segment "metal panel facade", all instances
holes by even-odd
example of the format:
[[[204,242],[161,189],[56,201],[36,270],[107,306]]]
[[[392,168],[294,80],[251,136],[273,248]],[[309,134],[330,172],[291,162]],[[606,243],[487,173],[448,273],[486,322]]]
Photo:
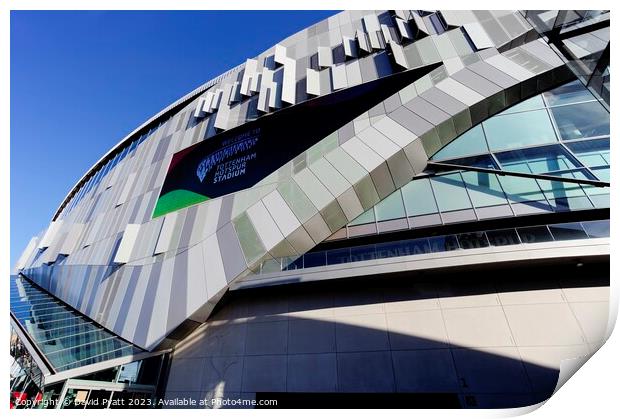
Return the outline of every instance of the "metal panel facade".
[[[522,38],[512,37],[495,25],[481,24],[495,46],[483,45],[496,53],[473,52],[459,34],[433,34],[417,40],[415,26],[421,31],[427,30],[415,11],[408,11],[382,30],[379,19],[383,12],[369,12],[361,16],[345,11],[320,33],[318,24],[297,34],[214,80],[212,84],[188,97],[167,118],[153,124],[132,143],[109,152],[111,159],[118,150],[120,163],[93,172],[66,203],[38,247],[50,246],[52,237],[70,234],[60,253],[68,254],[62,268],[54,271],[55,280],[84,283],[84,277],[64,277],[66,267],[92,265],[96,255],[108,255],[121,264],[117,278],[138,276],[132,299],[126,308],[122,289],[109,296],[107,315],[99,315],[106,273],[94,274],[86,292],[67,294],[66,301],[122,337],[146,349],[153,349],[173,330],[203,306],[212,308],[230,283],[255,270],[261,263],[288,252],[292,256],[307,252],[423,170],[429,156],[473,125],[478,114],[486,117],[503,110],[509,103],[497,104],[495,95],[515,91],[519,100],[538,92],[539,81],[552,76],[559,80],[568,77],[562,62],[550,60],[552,49],[538,41],[524,47],[525,52],[539,55],[546,66],[529,69],[508,51],[494,50],[512,40],[515,49]],[[173,154],[225,131],[270,114],[287,104],[298,107],[300,93],[321,97],[364,83],[390,78],[429,64],[438,65],[392,98],[382,100],[317,143],[320,156],[306,168],[306,151],[250,188],[198,203],[187,200],[187,206],[158,219],[151,218]],[[39,260],[20,259],[19,268],[43,287],[50,283]],[[322,35],[344,42],[344,62],[334,63],[331,46],[321,43]],[[474,24],[471,13],[447,15],[451,25]],[[442,60],[446,50],[464,69],[450,73]],[[397,27],[402,39],[390,38],[386,44],[383,32],[392,34]],[[175,272],[183,278],[179,284],[172,280]],[[476,47],[482,47],[480,36],[476,36]],[[394,52],[395,63],[385,49]],[[243,242],[250,236],[255,243]]]

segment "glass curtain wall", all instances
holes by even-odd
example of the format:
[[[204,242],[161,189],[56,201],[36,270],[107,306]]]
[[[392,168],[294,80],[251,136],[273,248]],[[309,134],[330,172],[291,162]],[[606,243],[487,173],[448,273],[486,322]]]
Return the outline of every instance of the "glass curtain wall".
[[[522,102],[473,127],[432,156],[432,161],[532,174],[544,174],[570,178],[609,181],[610,161],[609,145],[610,141],[609,112],[577,79],[576,80]],[[493,218],[548,212],[569,211],[609,207],[609,188],[557,181],[542,180],[469,171],[456,171],[416,178],[358,217],[334,237],[350,237],[387,231]]]
[[[22,276],[11,276],[10,287],[10,304],[11,314],[32,339],[36,346],[54,368],[58,372],[124,356],[139,353],[143,351],[118,337],[66,305],[55,297],[34,285]]]

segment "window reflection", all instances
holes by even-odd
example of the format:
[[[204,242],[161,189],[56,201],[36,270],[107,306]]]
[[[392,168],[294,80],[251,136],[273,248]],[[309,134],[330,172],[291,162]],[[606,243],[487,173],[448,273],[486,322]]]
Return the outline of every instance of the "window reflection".
[[[416,216],[429,214],[439,212],[431,188],[430,181],[427,177],[421,179],[415,179],[402,187],[402,191],[406,210],[408,216]]]
[[[489,241],[492,246],[500,246],[520,244],[519,237],[514,229],[502,229],[498,230],[487,231],[486,233]]]
[[[326,256],[324,252],[312,252],[304,255],[304,268],[308,268],[312,267],[323,266],[326,264]]]
[[[521,147],[539,144],[552,143],[557,141],[552,125],[546,110],[536,110],[514,114],[497,116],[482,123],[491,151],[501,150]]]
[[[430,245],[427,239],[416,239],[414,240],[408,240],[406,246],[408,250],[408,254],[414,255],[419,254],[425,254],[431,251]]]
[[[429,244],[432,252],[439,252],[455,250],[459,249],[459,245],[456,236],[450,235],[448,236],[443,236],[433,237],[429,238]]]
[[[559,145],[547,146],[497,153],[496,156],[502,166],[505,170],[526,173],[547,173],[562,170],[572,169],[580,166],[579,162],[574,159]]]
[[[409,255],[408,248],[402,246],[402,242],[397,242],[393,243],[384,243],[376,245],[376,251],[375,258],[379,259],[384,258],[389,258],[394,257],[405,256]]]
[[[368,245],[364,246],[359,246],[351,248],[351,262],[355,262],[374,259],[375,249],[375,245]]]
[[[484,232],[476,232],[474,233],[466,233],[458,235],[458,241],[462,249],[484,248],[489,246],[488,241]]]
[[[433,156],[433,160],[440,160],[468,155],[479,154],[488,152],[488,148],[482,127],[481,125],[476,125],[440,150]]]
[[[588,238],[580,223],[568,223],[564,224],[549,225],[549,229],[555,240],[565,240],[584,239]]]
[[[474,127],[447,145],[433,156],[432,160],[455,164],[485,168],[498,168],[497,160],[503,170],[534,174],[551,174],[560,177],[609,181],[609,138],[599,138],[609,134],[609,114],[580,82],[576,80],[545,93],[535,96],[516,105]],[[609,188],[504,176],[492,176],[462,171],[460,180],[457,173],[430,176],[429,180],[415,179],[402,188],[404,203],[407,215],[412,217],[442,212],[464,210],[471,206],[462,190],[465,185],[474,208],[485,208],[504,204],[504,197],[512,204],[523,203],[535,211],[561,211],[609,207]],[[486,154],[486,142],[490,146],[492,153]],[[520,205],[519,210],[529,211]]]
[[[586,103],[550,108],[558,128],[562,139],[567,140],[583,138],[606,135],[610,134],[609,121],[609,114],[605,108],[598,102],[590,102]]]
[[[522,202],[545,200],[545,197],[535,179],[523,178],[511,176],[500,176],[499,180],[510,201],[515,203]]]
[[[590,238],[602,238],[610,236],[610,231],[609,220],[600,220],[595,221],[581,222],[584,229]]]
[[[431,180],[438,206],[440,211],[444,212],[471,208],[471,203],[464,187],[464,184],[460,173],[453,173],[444,175],[434,176]]]
[[[281,266],[284,271],[353,262],[357,262],[449,251],[485,248],[491,246],[502,246],[566,240],[609,237],[609,220],[599,220],[579,223],[568,223],[511,228],[461,233],[454,235],[445,235],[411,239],[358,246],[311,252],[299,257],[293,262],[291,257],[281,258]]]
[[[580,185],[573,183],[559,181],[541,180],[537,180],[543,192],[548,199],[553,199],[561,197],[566,197],[583,196],[585,195]]]
[[[326,264],[330,265],[350,262],[351,260],[349,249],[337,249],[331,250],[326,252]]]
[[[610,147],[608,138],[602,138],[604,139],[599,139],[566,143],[566,145],[578,158],[585,166],[590,167],[605,166],[610,164]]]
[[[405,209],[403,203],[402,195],[400,190],[396,190],[396,191],[384,199],[376,205],[376,211],[377,221],[382,221],[394,219],[401,218],[405,217]]]
[[[496,175],[494,174],[475,172],[463,172],[462,175],[470,195],[473,204],[475,208],[483,207],[506,204],[507,200]]]
[[[490,154],[462,158],[446,161],[445,163],[482,168],[497,169],[499,168],[493,159]]]
[[[596,177],[602,181],[609,182],[610,182],[610,169],[608,166],[606,167],[594,169],[592,170]],[[600,190],[603,188],[597,188]],[[607,189],[608,191],[608,188],[604,188]]]
[[[576,80],[559,87],[558,87],[542,94],[549,106],[553,106],[594,100],[594,98],[590,92],[586,89],[580,81]]]
[[[553,239],[547,227],[545,226],[536,226],[534,227],[527,227],[517,228],[517,231],[522,242],[525,243],[533,243],[553,241]]]

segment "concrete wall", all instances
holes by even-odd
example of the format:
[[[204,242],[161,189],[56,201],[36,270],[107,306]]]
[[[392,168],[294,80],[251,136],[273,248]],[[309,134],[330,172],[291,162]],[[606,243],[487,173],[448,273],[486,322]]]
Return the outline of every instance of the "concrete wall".
[[[608,263],[586,264],[578,269],[573,262],[562,266],[540,266],[527,269],[485,270],[428,274],[414,273],[393,277],[385,275],[372,278],[286,286],[234,292],[206,323],[175,349],[166,392],[166,398],[230,398],[255,399],[256,392],[383,393],[456,393],[463,407],[512,407],[529,405],[548,398],[556,386],[561,360],[593,354],[605,340],[608,315],[609,289]]]

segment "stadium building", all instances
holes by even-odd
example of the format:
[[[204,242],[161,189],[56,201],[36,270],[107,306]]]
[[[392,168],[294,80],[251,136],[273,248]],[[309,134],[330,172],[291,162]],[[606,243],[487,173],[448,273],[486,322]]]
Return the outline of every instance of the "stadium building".
[[[609,274],[609,11],[445,11],[344,11],[301,31],[194,90],[149,119],[110,149],[75,185],[60,204],[46,230],[33,237],[19,259],[10,280],[12,405],[19,408],[190,407],[417,407],[474,408],[527,406],[550,398],[557,384],[561,360],[592,355],[608,338]]]

